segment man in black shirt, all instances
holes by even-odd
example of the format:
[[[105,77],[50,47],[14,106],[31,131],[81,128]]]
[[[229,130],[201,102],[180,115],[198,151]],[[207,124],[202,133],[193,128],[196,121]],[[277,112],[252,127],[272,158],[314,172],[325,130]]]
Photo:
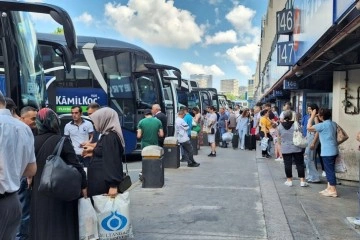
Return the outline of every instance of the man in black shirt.
[[[161,147],[163,147],[164,141],[164,139],[167,135],[167,117],[162,111],[161,113],[161,108],[159,104],[153,104],[152,107],[151,111],[154,117],[160,120],[162,124],[163,128],[164,135],[163,137],[159,137],[158,144]]]

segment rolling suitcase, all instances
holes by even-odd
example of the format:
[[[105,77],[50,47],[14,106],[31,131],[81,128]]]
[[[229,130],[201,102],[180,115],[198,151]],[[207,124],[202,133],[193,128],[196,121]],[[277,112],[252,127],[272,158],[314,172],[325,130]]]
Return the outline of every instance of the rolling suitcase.
[[[239,137],[238,132],[235,132],[233,135],[232,142],[232,146],[234,149],[238,148],[239,141]]]
[[[256,149],[256,136],[254,135],[250,135],[246,134],[245,137],[245,149],[252,150]]]

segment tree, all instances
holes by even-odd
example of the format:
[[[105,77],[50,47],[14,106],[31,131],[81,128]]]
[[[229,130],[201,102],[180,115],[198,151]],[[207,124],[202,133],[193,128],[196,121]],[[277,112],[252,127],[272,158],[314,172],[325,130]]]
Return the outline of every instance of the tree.
[[[64,29],[61,27],[57,27],[55,31],[53,33],[55,34],[64,35]]]
[[[236,96],[234,96],[234,95],[230,93],[226,93],[225,95],[228,100],[236,100]]]

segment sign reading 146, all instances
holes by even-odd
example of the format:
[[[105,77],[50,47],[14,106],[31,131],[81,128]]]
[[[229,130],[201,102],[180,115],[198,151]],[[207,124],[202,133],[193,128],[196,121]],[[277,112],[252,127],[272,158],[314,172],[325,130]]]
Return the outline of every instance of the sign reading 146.
[[[290,66],[294,65],[294,43],[293,41],[289,41],[287,42],[281,42],[277,43],[277,65],[280,66]]]
[[[277,34],[290,34],[293,32],[294,24],[294,18],[293,9],[286,9],[276,13],[277,19],[276,17],[277,23],[276,21],[277,30]]]

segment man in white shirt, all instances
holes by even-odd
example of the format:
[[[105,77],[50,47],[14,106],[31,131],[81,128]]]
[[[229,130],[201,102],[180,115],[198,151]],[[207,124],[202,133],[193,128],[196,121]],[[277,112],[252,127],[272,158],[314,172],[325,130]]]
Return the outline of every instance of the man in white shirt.
[[[21,206],[17,192],[20,187],[20,180],[22,176],[29,177],[33,177],[36,172],[36,161],[34,149],[34,141],[33,134],[28,126],[19,120],[14,118],[8,109],[5,109],[6,105],[5,98],[0,91],[0,174],[0,239],[15,239],[16,231],[20,223],[21,215]]]
[[[93,126],[91,122],[83,119],[82,116],[82,108],[79,106],[73,106],[71,109],[72,121],[66,124],[64,130],[64,136],[68,136],[71,140],[76,154],[80,162],[84,167],[88,167],[90,159],[82,157],[83,148],[85,144],[92,141],[93,134],[94,130]]]
[[[183,118],[184,118],[185,114],[183,110],[178,111],[178,117],[176,118],[175,125],[175,134],[177,138],[178,141],[182,147],[184,152],[183,154],[183,158],[188,162],[188,167],[198,167],[200,164],[195,161],[193,157],[193,148],[189,138],[188,133],[189,125],[185,122]]]

